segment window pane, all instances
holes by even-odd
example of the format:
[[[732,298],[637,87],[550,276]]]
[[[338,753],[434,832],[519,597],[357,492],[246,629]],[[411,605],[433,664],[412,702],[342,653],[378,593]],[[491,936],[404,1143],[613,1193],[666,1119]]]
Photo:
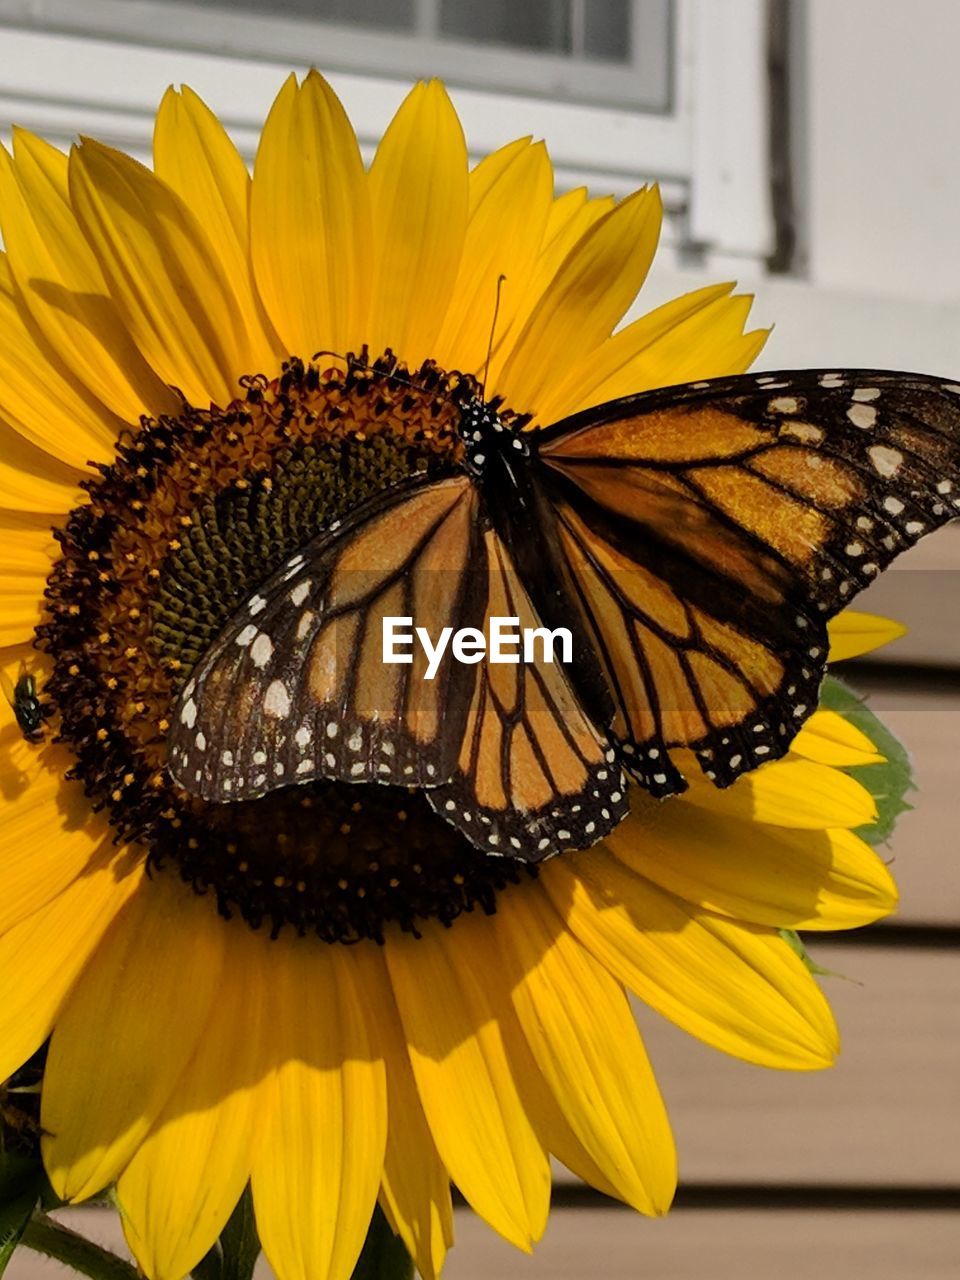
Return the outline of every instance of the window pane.
[[[414,20],[414,0],[216,0],[222,7],[234,7],[242,11],[317,19],[383,30],[411,30]]]
[[[616,62],[628,62],[630,57],[632,4],[629,0],[583,0],[583,52],[586,56]]]
[[[473,0],[440,0],[439,29],[442,35],[485,43],[494,43],[551,53],[569,54],[572,50],[570,0],[487,0],[486,4]]]

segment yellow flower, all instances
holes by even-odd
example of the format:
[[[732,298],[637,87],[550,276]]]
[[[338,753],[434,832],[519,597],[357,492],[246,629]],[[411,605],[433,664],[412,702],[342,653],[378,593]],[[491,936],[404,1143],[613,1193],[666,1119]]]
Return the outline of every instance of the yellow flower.
[[[0,1079],[50,1040],[43,1092],[44,1159],[57,1194],[78,1201],[115,1182],[128,1241],[148,1277],[178,1280],[209,1250],[249,1180],[265,1251],[282,1280],[348,1276],[377,1200],[427,1278],[438,1274],[452,1236],[450,1181],[495,1229],[524,1250],[541,1236],[548,1212],[551,1153],[595,1186],[652,1215],[668,1209],[677,1177],[671,1130],[625,991],[719,1049],[764,1066],[803,1070],[828,1066],[837,1051],[836,1027],[818,986],[778,930],[853,928],[890,912],[896,896],[889,874],[854,829],[874,818],[872,797],[842,769],[879,760],[870,742],[836,714],[817,712],[787,755],[720,793],[691,770],[691,790],[665,805],[636,796],[631,815],[602,846],[548,862],[536,877],[479,854],[405,792],[318,782],[236,808],[228,822],[173,790],[162,764],[172,694],[208,638],[210,616],[289,554],[291,492],[300,516],[328,436],[344,450],[440,447],[424,425],[430,390],[406,390],[380,413],[364,386],[304,364],[316,353],[392,349],[412,370],[429,358],[442,370],[483,371],[498,276],[505,277],[486,391],[544,422],[630,391],[747,369],[766,335],[742,332],[750,302],[724,285],[688,294],[614,332],[645,279],[662,216],[655,188],[616,203],[574,191],[557,198],[544,146],[522,138],[469,169],[462,130],[441,84],[418,84],[397,113],[367,171],[343,109],[321,76],[285,83],[265,125],[252,178],[217,120],[189,89],[166,94],[156,121],[154,170],[89,139],[65,156],[23,131],[0,157],[0,523],[0,659],[8,679],[33,671],[62,736],[39,747],[25,742],[11,718],[4,728],[0,843]],[[857,620],[836,623],[834,636],[852,652],[890,634]]]

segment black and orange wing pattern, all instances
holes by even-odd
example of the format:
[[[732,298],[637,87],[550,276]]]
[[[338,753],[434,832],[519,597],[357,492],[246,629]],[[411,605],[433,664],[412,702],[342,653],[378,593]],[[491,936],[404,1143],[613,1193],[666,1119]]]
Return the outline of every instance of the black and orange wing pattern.
[[[654,794],[667,795],[685,786],[669,752],[692,746],[707,777],[724,787],[745,771],[783,755],[801,724],[815,708],[827,654],[826,623],[901,552],[960,509],[960,385],[919,375],[865,371],[804,371],[737,376],[651,392],[591,409],[536,433],[535,482],[548,545],[617,706],[612,729],[631,773]]]
[[[482,517],[480,493],[467,475],[461,475],[389,490],[310,543],[267,581],[235,615],[196,668],[178,698],[168,752],[170,772],[182,786],[206,800],[219,803],[253,799],[280,787],[321,778],[423,787],[437,812],[485,851],[534,858],[591,843],[616,825],[626,812],[626,782],[608,741],[579,706],[561,666],[538,661],[493,667],[459,663],[448,650],[434,678],[427,680],[424,650],[414,645],[410,665],[383,661],[383,618],[410,617],[436,640],[443,628],[485,627],[489,612],[538,625],[537,615],[516,578],[505,549]]]

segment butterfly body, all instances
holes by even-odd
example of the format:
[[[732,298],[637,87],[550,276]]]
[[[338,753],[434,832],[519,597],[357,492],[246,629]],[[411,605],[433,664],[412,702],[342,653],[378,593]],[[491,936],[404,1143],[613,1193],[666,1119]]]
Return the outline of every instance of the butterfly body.
[[[225,628],[182,693],[169,762],[176,779],[208,800],[246,799],[312,777],[423,786],[433,806],[479,848],[530,859],[595,843],[626,813],[624,771],[655,796],[677,793],[694,761],[718,787],[781,755],[816,706],[827,655],[826,623],[898,553],[957,512],[960,501],[960,385],[918,375],[852,371],[804,371],[720,379],[627,396],[533,431],[469,393],[459,402],[462,460],[440,478],[416,480],[374,498],[279,569]],[[435,681],[425,680],[422,662],[388,669],[378,643],[382,619],[396,614],[451,627],[477,627],[498,614],[544,629],[570,628],[574,659],[566,668],[538,661],[502,667],[445,662]]]

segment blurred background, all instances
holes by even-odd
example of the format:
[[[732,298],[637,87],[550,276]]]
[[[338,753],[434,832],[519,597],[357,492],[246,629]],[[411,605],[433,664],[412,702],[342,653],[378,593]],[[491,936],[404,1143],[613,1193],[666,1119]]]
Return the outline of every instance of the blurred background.
[[[776,325],[759,366],[886,366],[960,377],[960,5],[948,0],[461,0],[0,0],[0,136],[19,123],[64,146],[84,131],[148,159],[154,109],[168,83],[189,83],[217,110],[249,158],[268,106],[289,69],[318,65],[341,94],[368,154],[413,79],[437,74],[448,82],[476,157],[523,132],[547,139],[562,185],[623,194],[652,179],[661,183],[667,211],[662,249],[640,303],[643,310],[700,284],[731,278],[756,294],[755,322]],[[463,1211],[447,1276],[683,1280],[778,1276],[778,1280],[943,1280],[960,1272],[960,860],[957,847],[960,740],[960,526],[930,538],[857,603],[908,621],[911,635],[845,672],[913,751],[920,792],[888,849],[904,895],[898,918],[849,938],[827,937],[813,946],[847,1046],[836,1070],[822,1075],[788,1077],[726,1060],[649,1015],[640,1017],[677,1131],[683,1183],[673,1216],[651,1224],[557,1173],[556,1206],[546,1240],[531,1260],[512,1251]],[[105,1211],[75,1211],[66,1217],[115,1241],[118,1227]],[[16,1280],[54,1273],[56,1267],[19,1252],[8,1273]]]

